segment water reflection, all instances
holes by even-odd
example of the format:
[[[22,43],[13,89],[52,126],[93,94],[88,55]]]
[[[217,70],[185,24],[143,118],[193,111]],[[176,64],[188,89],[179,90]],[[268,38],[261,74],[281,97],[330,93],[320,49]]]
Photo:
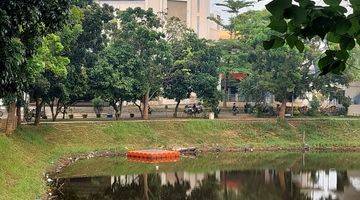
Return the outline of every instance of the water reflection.
[[[360,171],[340,171],[330,170],[326,171],[322,170],[306,171],[282,171],[270,170],[229,171],[217,171],[206,173],[195,173],[185,172],[163,173],[128,175],[105,177],[73,178],[60,180],[59,189],[56,193],[59,199],[105,199],[172,199],[170,200],[185,199],[193,200],[202,199],[210,200],[221,199],[262,199],[266,200],[281,199],[291,199],[298,200],[302,199],[325,200],[335,199],[360,200]]]

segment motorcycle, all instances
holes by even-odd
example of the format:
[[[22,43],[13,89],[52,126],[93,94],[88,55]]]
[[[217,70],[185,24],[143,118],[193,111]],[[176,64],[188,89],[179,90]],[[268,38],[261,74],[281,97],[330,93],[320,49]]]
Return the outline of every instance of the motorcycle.
[[[186,105],[184,110],[184,114],[185,113],[189,116],[195,116],[195,118],[197,114],[201,114],[203,111],[203,109],[201,105],[193,106]]]
[[[233,115],[236,116],[234,115],[240,114],[240,110],[239,107],[233,107],[232,110]]]
[[[27,123],[28,122],[29,122],[33,119],[31,118],[35,118],[36,114],[36,110],[35,109],[31,109],[33,110],[29,111],[27,113],[26,112],[24,117]],[[42,119],[47,119],[47,117],[44,111],[41,111],[40,116]]]

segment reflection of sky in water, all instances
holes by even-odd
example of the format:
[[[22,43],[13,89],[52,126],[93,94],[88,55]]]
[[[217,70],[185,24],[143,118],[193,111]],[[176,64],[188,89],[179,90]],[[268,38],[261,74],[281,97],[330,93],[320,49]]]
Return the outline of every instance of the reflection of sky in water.
[[[314,200],[331,199],[347,199],[343,192],[338,191],[338,185],[340,180],[338,180],[338,172],[330,170],[330,171],[319,170],[315,174],[313,178],[310,172],[303,172],[296,174],[297,173],[292,174],[293,183],[294,183],[300,188],[302,193]],[[344,191],[351,193],[353,192],[360,191],[360,173],[355,171],[349,172],[348,177],[350,185],[345,187]],[[353,191],[354,188],[357,191]],[[360,197],[356,198],[360,200]],[[351,199],[353,198],[348,198]]]
[[[335,171],[330,171],[327,173],[324,171],[317,171],[315,174],[315,180],[311,177],[311,173],[307,172],[303,172],[298,175],[294,175],[294,182],[298,183],[301,190],[304,193],[309,197],[311,197],[311,199],[318,200],[325,198],[331,197],[331,199],[335,199],[336,198],[336,194],[335,194],[337,187],[337,172]]]

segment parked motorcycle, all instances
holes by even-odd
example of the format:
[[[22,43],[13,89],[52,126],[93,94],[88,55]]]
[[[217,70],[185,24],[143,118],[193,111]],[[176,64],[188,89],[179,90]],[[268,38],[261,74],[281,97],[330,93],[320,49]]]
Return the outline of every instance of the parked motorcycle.
[[[233,115],[236,116],[234,115],[240,114],[240,110],[239,107],[233,107],[232,110]]]
[[[33,119],[31,118],[35,118],[36,114],[36,109],[32,109],[31,111],[28,111],[28,113],[25,113],[24,117],[27,123],[28,122],[29,122]],[[41,111],[40,116],[42,119],[47,119],[47,117],[44,111]]]
[[[186,105],[184,110],[184,114],[185,113],[189,116],[195,116],[195,118],[197,114],[201,114],[203,111],[203,109],[201,105],[197,105],[195,104],[192,106]]]

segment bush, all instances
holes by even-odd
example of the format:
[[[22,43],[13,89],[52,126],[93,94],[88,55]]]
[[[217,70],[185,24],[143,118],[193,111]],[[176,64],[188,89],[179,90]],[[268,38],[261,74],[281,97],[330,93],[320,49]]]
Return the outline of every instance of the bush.
[[[271,106],[269,106],[265,104],[256,104],[253,108],[253,110],[254,112],[257,117],[270,116],[275,116],[276,114],[276,113],[273,107]]]
[[[97,97],[98,98],[94,98],[92,101],[93,107],[94,107],[94,111],[97,116],[100,115],[103,110],[104,104],[105,104],[103,100],[101,98]]]
[[[310,108],[308,110],[307,115],[310,116],[315,116],[319,114],[320,102],[316,97],[313,97],[312,101],[310,101]]]

